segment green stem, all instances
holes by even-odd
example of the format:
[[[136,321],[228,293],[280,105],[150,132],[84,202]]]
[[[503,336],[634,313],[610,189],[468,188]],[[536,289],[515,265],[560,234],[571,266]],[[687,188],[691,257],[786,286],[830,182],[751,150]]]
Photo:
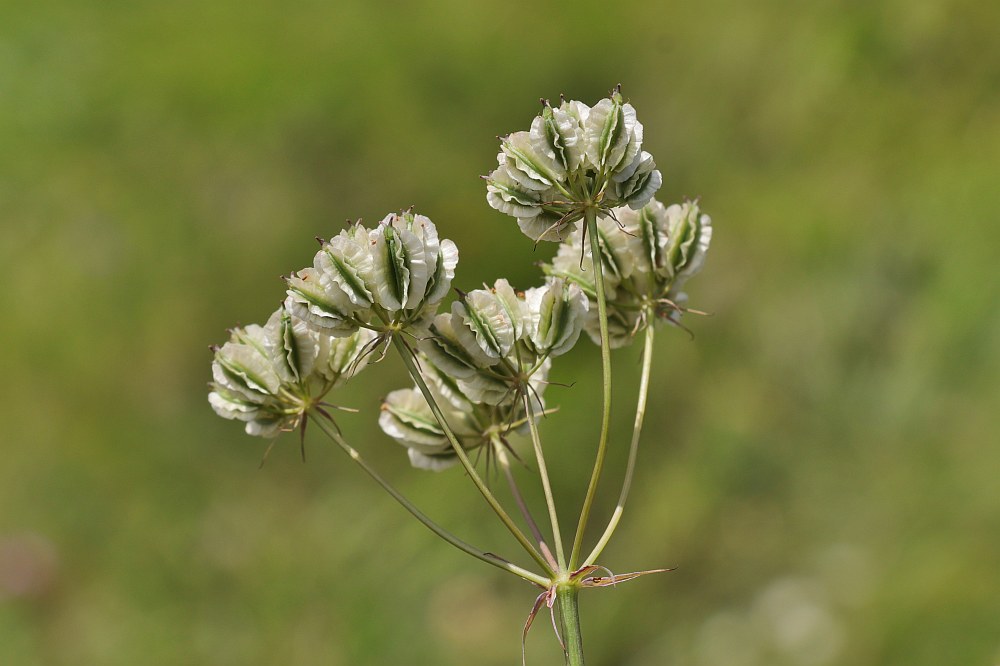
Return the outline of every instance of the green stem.
[[[549,580],[513,564],[497,556],[480,550],[468,544],[441,527],[428,517],[386,481],[368,462],[363,459],[358,451],[349,445],[337,431],[319,415],[313,422],[374,480],[419,521],[437,535],[458,549],[482,561],[514,574],[530,582],[546,587],[551,584]]]
[[[578,606],[578,596],[579,588],[573,585],[561,585],[556,589],[557,603],[557,609],[561,631],[561,637],[565,650],[565,662],[567,666],[584,666],[584,658]]]
[[[566,571],[566,563],[564,549],[553,494],[538,430],[531,397],[526,391],[523,396],[532,442],[541,480],[552,529],[558,567],[560,571]]]
[[[611,367],[606,298],[597,223],[596,208],[588,207],[585,211],[586,230],[590,237],[592,262],[595,280],[601,343],[602,373],[602,420],[597,453],[592,474],[581,512],[570,558],[570,569],[575,569],[578,561],[587,524],[606,455],[611,409]]]
[[[546,560],[506,512],[478,474],[450,426],[416,365],[412,350],[397,335],[393,335],[393,343],[400,355],[410,375],[420,390],[464,469],[481,494],[502,522],[530,556],[541,566],[544,572],[551,576],[555,573]]]
[[[582,566],[592,565],[600,555],[610,539],[620,521],[629,492],[634,473],[640,436],[643,425],[648,393],[650,373],[652,362],[654,335],[654,321],[650,318],[645,330],[641,377],[634,424],[625,478],[621,492],[614,512],[604,533],[591,553],[584,561]]]
[[[526,523],[539,546],[542,554],[553,569],[557,568],[558,564],[551,552],[521,493],[514,477],[504,444],[497,437],[490,443],[494,446],[498,462],[507,480],[510,491]]]

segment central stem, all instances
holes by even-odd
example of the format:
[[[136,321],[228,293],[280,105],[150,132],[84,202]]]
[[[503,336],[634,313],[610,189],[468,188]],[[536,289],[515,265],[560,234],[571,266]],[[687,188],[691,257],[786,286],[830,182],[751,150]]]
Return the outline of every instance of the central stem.
[[[611,411],[611,369],[606,297],[603,274],[596,208],[588,207],[585,211],[586,232],[590,235],[592,265],[594,272],[601,343],[602,373],[602,420],[597,455],[578,524],[570,559],[570,570],[574,569],[578,563],[585,531],[603,467],[606,453]]]
[[[556,591],[559,621],[565,652],[566,666],[584,666],[584,658],[578,606],[578,596],[579,588],[573,585],[560,585]]]

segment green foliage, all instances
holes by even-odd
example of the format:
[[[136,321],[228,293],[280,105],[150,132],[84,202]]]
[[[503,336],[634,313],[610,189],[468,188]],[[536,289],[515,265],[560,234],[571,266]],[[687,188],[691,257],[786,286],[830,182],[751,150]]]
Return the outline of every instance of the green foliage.
[[[662,201],[698,196],[718,227],[709,272],[690,288],[691,305],[717,313],[710,320],[687,318],[697,338],[661,328],[640,470],[623,524],[602,560],[619,571],[677,565],[678,571],[582,600],[588,655],[595,664],[891,664],[992,663],[1000,658],[996,556],[1000,548],[996,390],[1000,373],[996,157],[1000,152],[998,7],[974,0],[864,3],[626,3],[615,11],[630,22],[582,59],[579,44],[608,22],[606,4],[471,3],[452,0],[416,5],[345,2],[75,3],[42,0],[0,8],[0,309],[6,445],[0,471],[0,664],[509,664],[517,661],[519,625],[536,593],[438,543],[324,442],[302,466],[293,437],[279,443],[261,472],[255,466],[265,445],[215,416],[205,402],[209,346],[234,321],[263,321],[283,297],[282,271],[309,263],[316,248],[303,239],[335,236],[349,216],[373,223],[387,211],[414,204],[463,249],[457,286],[467,291],[503,275],[519,288],[538,281],[531,263],[509,260],[531,246],[506,216],[489,209],[477,174],[494,169],[495,133],[526,125],[538,94],[596,100],[616,81],[641,107],[645,143],[663,174]],[[463,537],[508,552],[506,536],[464,503],[461,475],[417,475],[372,421],[381,396],[397,386],[400,368],[371,368],[348,402],[366,413],[340,419],[350,438],[431,515]],[[567,408],[541,426],[562,478],[585,478],[591,459],[600,370],[589,348],[568,355],[546,399]],[[629,431],[637,349],[616,352],[615,432]],[[614,503],[626,443],[614,440],[593,523]],[[538,664],[560,658],[541,631],[528,642]],[[582,499],[583,488],[555,487],[556,495]]]

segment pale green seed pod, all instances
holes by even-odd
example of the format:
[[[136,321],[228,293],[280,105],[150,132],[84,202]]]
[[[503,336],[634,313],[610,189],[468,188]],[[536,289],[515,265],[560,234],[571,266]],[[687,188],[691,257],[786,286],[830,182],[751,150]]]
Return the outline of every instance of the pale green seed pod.
[[[551,281],[544,287],[523,293],[516,292],[506,280],[500,279],[490,288],[477,290],[462,295],[452,306],[452,312],[438,315],[429,327],[429,334],[420,342],[420,348],[430,361],[454,381],[456,388],[473,403],[497,405],[509,399],[516,399],[528,389],[527,384],[548,371],[547,357],[566,352],[578,338],[587,305],[586,297],[578,287],[559,281]]]
[[[391,391],[383,401],[379,418],[379,425],[384,432],[406,448],[412,467],[439,472],[456,464],[458,459],[448,439],[421,391],[415,388]],[[482,433],[482,428],[475,415],[475,407],[448,376],[425,358],[421,362],[422,369],[435,400],[460,444],[467,451],[474,450],[485,443]]]
[[[700,271],[711,241],[712,231],[711,220],[708,215],[701,214],[697,202],[687,202],[683,204],[675,204],[667,208],[665,212],[666,219],[664,223],[667,231],[667,244],[664,264],[658,272],[665,277],[671,278],[676,287]]]
[[[301,320],[293,318],[283,307],[274,313],[265,328],[275,328],[274,335],[268,336],[271,342],[269,353],[272,363],[283,383],[301,383],[307,381],[317,368],[317,361],[322,362],[329,357],[329,337],[325,335],[318,335]]]
[[[599,244],[601,251],[605,289],[610,293],[624,280],[631,276],[635,268],[639,240],[622,229],[610,216],[598,218],[597,224]],[[569,237],[561,244],[551,265],[546,268],[547,273],[555,277],[561,277],[579,286],[589,296],[596,297],[595,277],[592,269],[591,250],[589,239],[585,241],[580,233]]]
[[[501,140],[501,150],[498,156],[498,162],[516,182],[526,190],[544,192],[553,188],[556,184],[566,179],[566,170],[554,159],[549,159],[544,151],[536,151],[536,144],[530,132],[520,131],[511,134]]]
[[[633,210],[638,210],[648,203],[662,184],[662,176],[658,170],[650,153],[642,151],[630,166],[613,177],[617,199]]]
[[[700,212],[696,202],[665,206],[654,199],[637,211],[626,207],[615,208],[606,218],[598,219],[598,242],[601,252],[608,308],[608,322],[611,347],[628,345],[637,333],[655,320],[679,323],[687,297],[680,289],[684,282],[700,270],[710,243],[712,232],[711,219]],[[581,245],[583,239],[574,235],[562,243],[551,264],[545,267],[546,273],[579,286],[590,300],[590,310],[585,319],[585,330],[596,343],[600,343],[592,260],[589,242]]]
[[[489,456],[492,447],[505,441],[510,432],[523,433],[527,427],[526,416],[522,400],[503,388],[506,399],[490,402],[479,400],[475,393],[465,394],[466,383],[453,378],[424,358],[421,364],[431,392],[463,449],[470,452],[485,446]],[[393,391],[384,399],[379,419],[380,426],[385,433],[406,448],[411,464],[417,468],[439,471],[454,465],[458,459],[423,394],[416,388]],[[544,413],[544,405],[541,396],[548,367],[546,363],[532,383],[531,400],[536,420]]]
[[[470,292],[454,303],[449,325],[434,324],[442,335],[428,344],[428,353],[457,377],[462,388],[473,401],[494,404],[517,388],[519,368],[531,368],[544,356],[561,354],[570,349],[578,337],[587,305],[586,297],[577,287],[561,281],[550,281],[544,286],[518,295],[506,280],[499,279],[492,288]]]
[[[643,126],[638,122],[634,108],[623,100],[617,89],[610,97],[602,100],[592,108],[578,101],[565,101],[555,110],[545,101],[541,114],[535,117],[528,132],[515,132],[502,139],[497,168],[487,176],[487,200],[490,206],[517,219],[519,228],[532,240],[562,241],[577,229],[586,211],[596,209],[601,215],[620,205],[639,209],[651,199],[663,181],[651,154],[642,150]]]
[[[375,302],[372,281],[374,266],[369,246],[368,235],[362,225],[356,224],[342,231],[323,246],[315,256],[314,267],[339,287],[353,307],[358,310],[366,310]]]
[[[525,187],[510,174],[506,166],[502,165],[489,174],[486,178],[487,182],[487,200],[490,206],[508,215],[518,218],[530,219],[542,213],[543,192]]]
[[[616,92],[609,98],[603,99],[590,109],[585,125],[586,153],[590,164],[599,171],[613,178],[618,172],[628,168],[640,152],[643,139],[643,125],[638,122],[635,109],[631,104],[623,103],[620,93]]]
[[[463,394],[472,402],[476,404],[498,405],[504,402],[508,402],[515,394],[509,378],[505,379],[508,374],[501,366],[497,365],[487,369],[480,369],[473,375],[457,380],[457,384]]]
[[[668,228],[663,222],[666,217],[666,207],[658,201],[654,200],[638,211],[626,210],[616,211],[619,219],[626,230],[639,240],[641,249],[636,255],[636,268],[637,272],[650,275],[657,273],[659,269],[665,265],[666,260],[665,256],[668,239]]]
[[[521,306],[506,280],[498,280],[499,290],[478,289],[464,294],[452,304],[452,328],[459,343],[475,360],[480,367],[486,367],[509,355],[523,330],[523,314]]]
[[[519,401],[521,392],[526,391],[533,395],[540,395],[544,390],[544,382],[551,367],[551,359],[547,358],[540,363],[538,357],[525,351],[521,354],[520,361],[525,372],[533,368],[526,386],[518,375],[518,358],[507,358],[508,364],[498,364],[486,369],[482,369],[472,376],[457,380],[457,385],[465,396],[474,403],[494,406],[507,407]]]
[[[526,315],[523,294],[519,296],[506,279],[501,278],[495,281],[491,292],[511,323],[515,340],[521,339],[524,334],[525,320]]]
[[[565,181],[570,173],[577,171],[586,159],[585,146],[584,122],[590,109],[579,102],[564,102],[561,107],[554,109],[545,100],[542,113],[533,120],[529,134],[532,148],[537,160],[558,177],[559,181]]]
[[[372,287],[374,269],[366,230],[359,225],[352,225],[324,244],[314,257],[313,266],[296,272],[286,279],[287,289],[286,307],[297,317],[318,330],[333,335],[349,335],[372,316],[370,309],[376,299]]]
[[[374,269],[373,281],[377,295],[376,300],[381,307],[405,321],[429,305],[436,305],[448,292],[458,260],[457,246],[450,240],[439,240],[435,225],[426,216],[406,212],[387,216],[368,235]]]
[[[454,377],[459,379],[468,377],[476,373],[479,368],[489,364],[489,359],[482,356],[477,345],[469,350],[455,332],[453,315],[449,312],[438,314],[434,319],[429,328],[429,334],[419,342],[419,347],[431,360],[435,365]]]
[[[287,294],[284,305],[290,312],[317,330],[333,335],[349,335],[357,330],[358,322],[367,319],[370,315],[369,309],[354,307],[339,286],[328,275],[314,268],[305,268],[286,278]]]
[[[582,290],[576,285],[565,281],[560,278],[549,278],[544,286],[530,289],[525,294],[528,317],[527,337],[536,354],[543,355],[557,356],[569,351],[575,344],[581,332],[588,309],[588,301]]]
[[[436,471],[442,470],[455,464],[458,460],[448,440],[421,392],[416,389],[401,389],[390,392],[383,402],[379,418],[379,425],[385,433],[407,448],[411,463],[414,467]],[[482,443],[470,414],[439,400],[448,423],[464,448],[472,449]]]
[[[374,333],[363,329],[345,337],[334,337],[317,331],[282,307],[272,315],[264,326],[253,325],[233,330],[229,341],[216,350],[212,368],[213,380],[209,401],[216,413],[225,418],[245,421],[247,434],[270,437],[294,428],[306,412],[328,392],[355,374],[364,366],[364,347],[374,339]]]
[[[544,212],[533,217],[518,218],[517,222],[520,229],[526,236],[535,241],[544,241],[559,242],[579,232],[579,223],[570,221],[560,214]]]
[[[337,388],[354,376],[377,358],[371,346],[376,342],[377,334],[369,329],[360,329],[353,334],[345,337],[319,337],[325,342],[325,354],[318,359],[315,373],[318,377],[322,377],[328,384],[328,390]]]
[[[347,335],[363,326],[384,330],[403,328],[422,330],[433,316],[438,304],[448,293],[458,260],[458,249],[452,241],[439,239],[436,228],[429,218],[407,211],[388,215],[372,230],[356,224],[324,243],[314,259],[313,267],[299,271],[287,279],[288,292],[287,306],[293,313],[318,330],[334,335]]]
[[[273,366],[271,354],[273,333],[258,325],[251,325],[245,328],[236,328],[231,331],[230,340],[216,350],[212,366],[213,381],[209,401],[216,413],[225,418],[247,421],[247,432],[251,434],[264,434],[260,432],[252,432],[251,428],[257,429],[272,428],[276,431],[280,428],[283,417],[275,396],[281,388],[281,379]]]

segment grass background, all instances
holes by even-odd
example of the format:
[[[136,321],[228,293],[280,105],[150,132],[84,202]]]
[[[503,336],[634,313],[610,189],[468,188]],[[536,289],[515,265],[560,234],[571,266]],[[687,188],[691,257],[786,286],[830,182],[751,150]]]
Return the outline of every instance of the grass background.
[[[40,0],[0,6],[0,357],[4,443],[0,467],[0,664],[514,664],[533,590],[435,541],[321,438],[311,439],[306,466],[289,437],[258,472],[263,444],[213,415],[205,400],[211,345],[223,341],[226,326],[263,320],[283,296],[279,275],[310,263],[315,235],[330,236],[349,218],[376,219],[413,203],[462,248],[456,285],[467,289],[500,276],[529,287],[552,248],[533,249],[510,220],[486,207],[481,175],[494,163],[495,135],[526,128],[541,96],[596,100],[618,81],[637,108],[664,178],[663,201],[698,195],[717,228],[709,263],[691,287],[692,304],[716,315],[689,320],[697,339],[666,328],[658,340],[650,417],[629,512],[603,562],[618,572],[673,564],[678,571],[582,597],[589,662],[610,665],[887,665],[994,664],[1000,660],[999,270],[1000,8],[983,0],[848,2],[573,3],[367,2],[62,2]],[[365,410],[343,420],[351,439],[412,498],[464,538],[512,557],[516,551],[458,473],[411,472],[402,451],[373,425],[379,396],[406,383],[392,358],[370,370],[339,399]],[[582,343],[554,372],[575,387],[550,393],[563,410],[542,426],[566,525],[574,524],[596,438],[600,366],[594,347]],[[605,517],[617,494],[638,370],[638,349],[616,352],[615,440],[596,516]],[[528,641],[529,663],[560,663],[556,642],[541,621]]]

